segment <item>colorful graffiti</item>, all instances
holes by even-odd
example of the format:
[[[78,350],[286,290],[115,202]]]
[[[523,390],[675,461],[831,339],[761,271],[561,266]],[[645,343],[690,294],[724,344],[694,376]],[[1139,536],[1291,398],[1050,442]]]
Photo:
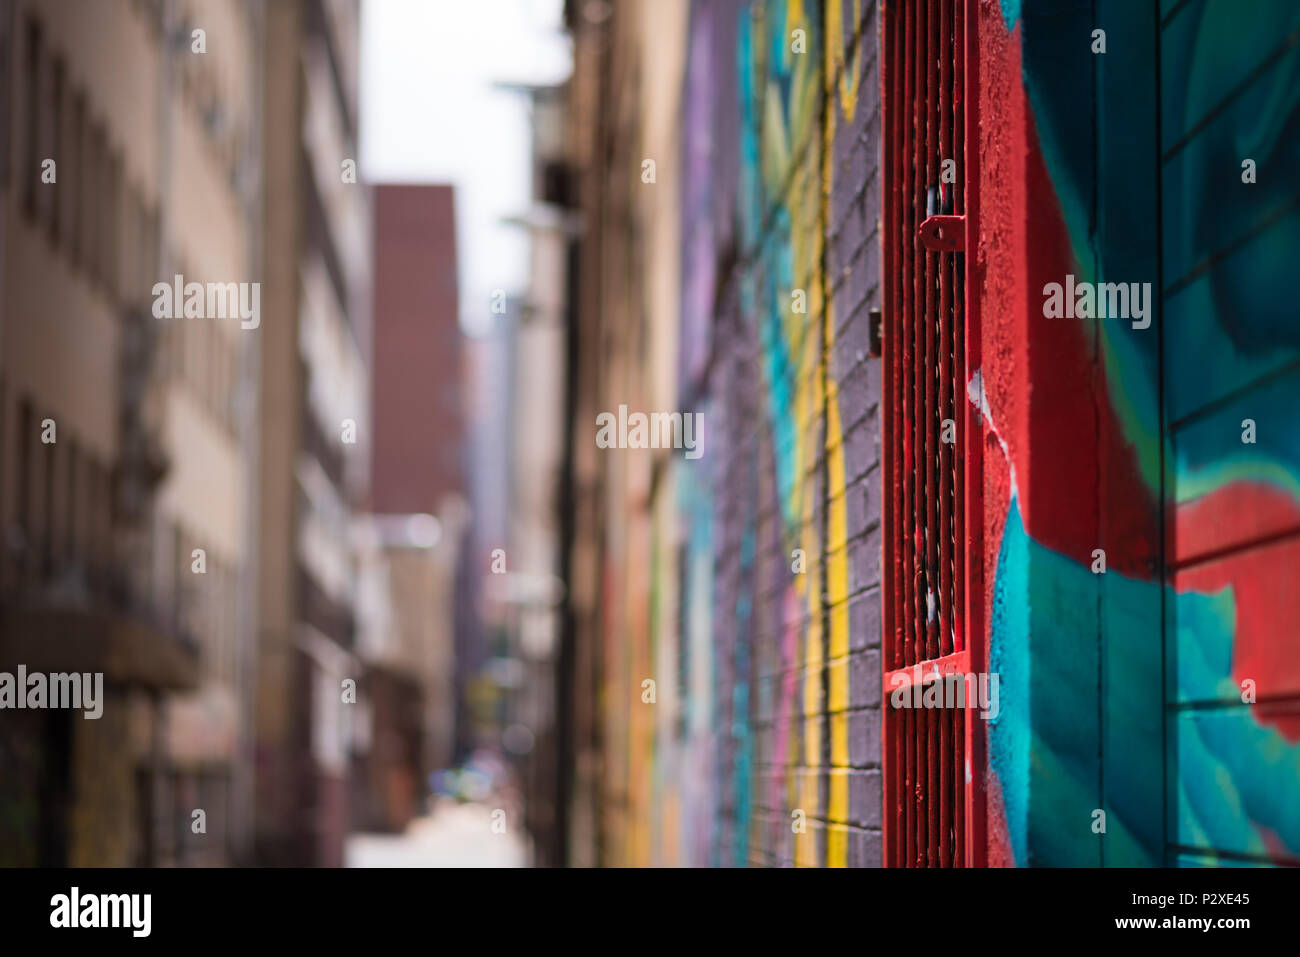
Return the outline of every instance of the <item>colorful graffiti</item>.
[[[876,163],[869,132],[879,117],[858,107],[875,104],[875,27],[856,2],[847,18],[838,4],[801,2],[693,4],[683,98],[684,162],[680,389],[683,408],[707,398],[722,451],[708,465],[674,468],[682,529],[679,684],[684,694],[680,773],[663,760],[679,742],[656,741],[659,773],[667,789],[679,788],[686,821],[679,863],[841,865],[879,861],[878,696],[878,616],[872,614],[879,564],[874,481],[876,377],[866,353],[866,315],[878,291],[859,279],[840,289],[829,274],[836,258],[875,262],[873,191],[864,189]],[[840,166],[857,179],[851,188],[833,188]],[[839,301],[849,304],[850,321],[836,321]]]
[[[1003,271],[997,299],[985,292],[984,314],[1007,317],[986,333],[984,381],[992,422],[1006,455],[986,458],[990,557],[990,668],[1002,674],[1004,710],[989,730],[992,860],[1020,864],[1245,864],[1300,860],[1300,679],[1288,626],[1300,608],[1292,570],[1300,558],[1300,333],[1282,259],[1300,231],[1300,196],[1284,174],[1300,153],[1300,16],[1290,4],[1263,3],[1251,18],[1231,3],[1195,0],[1185,4],[1076,6],[1005,2],[981,23],[981,108],[987,104],[985,198],[991,221],[1022,215],[1025,225],[983,251],[990,272]],[[1067,321],[1043,319],[1039,290],[1069,273],[1092,282],[1152,282],[1161,307],[1149,329],[1113,319]],[[1089,38],[1097,26],[1106,29],[1106,53],[1093,53]],[[1093,573],[1097,548],[1105,549],[1107,572]],[[1104,833],[1093,826],[1097,809],[1106,812]],[[998,183],[1025,183],[1019,196]],[[1159,48],[1159,76],[1147,55]],[[1247,158],[1257,177],[1245,182]]]
[[[1001,675],[1001,708],[987,730],[988,863],[1007,865],[1265,864],[1300,861],[1300,665],[1286,627],[1300,612],[1300,382],[1300,327],[1283,283],[1285,253],[1300,241],[1300,196],[1285,174],[1300,156],[1300,13],[1260,0],[1260,17],[1241,17],[1230,2],[978,3],[979,247],[975,252],[983,362],[967,391],[984,419],[982,573],[989,669]],[[605,845],[613,862],[730,866],[877,864],[880,860],[879,362],[868,355],[870,311],[881,307],[878,4],[859,0],[699,2],[684,17],[677,87],[681,183],[670,216],[677,270],[671,378],[680,408],[705,411],[709,452],[699,461],[671,458],[657,475],[608,464],[610,485],[639,511],[608,535],[605,614]],[[1070,275],[1082,283],[1150,283],[1153,321],[1045,318],[1043,288]],[[659,377],[636,332],[617,335],[619,383]],[[657,200],[638,187],[610,204],[619,234],[635,235]],[[634,332],[642,319],[640,286],[617,277],[612,311]],[[626,711],[647,673],[664,689],[656,711]],[[634,88],[655,74],[648,61],[611,70]]]

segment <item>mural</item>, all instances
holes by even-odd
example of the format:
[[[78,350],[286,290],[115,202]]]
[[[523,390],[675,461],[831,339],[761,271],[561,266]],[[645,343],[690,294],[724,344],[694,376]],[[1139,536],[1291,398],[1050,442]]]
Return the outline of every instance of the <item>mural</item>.
[[[874,462],[877,377],[867,369],[865,304],[876,289],[853,285],[860,317],[842,326],[836,318],[826,236],[834,233],[845,251],[872,260],[862,180],[838,194],[832,188],[835,160],[853,158],[860,177],[874,174],[875,159],[863,134],[876,115],[856,116],[867,64],[874,106],[875,27],[855,2],[849,23],[839,5],[802,2],[748,4],[693,4],[683,111],[682,407],[709,400],[719,455],[704,469],[677,462],[678,500],[685,543],[681,571],[679,683],[684,695],[682,802],[687,820],[679,862],[741,866],[751,863],[842,866],[879,859],[878,722],[867,701],[879,686],[878,659],[867,659],[879,636],[868,622],[851,649],[849,619],[877,600],[878,540],[866,541],[877,520],[867,472]],[[656,742],[659,757],[676,743]],[[847,443],[844,422],[858,429]]]
[[[1300,861],[1300,673],[1288,624],[1300,610],[1293,569],[1300,558],[1300,333],[1281,258],[1300,238],[1299,195],[1284,174],[1300,153],[1300,12],[1287,4],[1262,4],[1253,19],[1232,3],[1196,0],[1156,12],[1139,5],[1102,2],[1094,12],[1065,5],[1002,3],[1002,22],[981,40],[982,72],[1022,77],[1023,123],[1008,136],[1024,136],[1028,208],[1024,314],[1008,324],[1028,339],[1025,365],[984,370],[992,429],[1007,454],[986,459],[998,547],[991,591],[990,668],[1002,674],[1004,710],[990,730],[992,826],[1003,861],[1020,864],[1234,864]],[[1070,273],[1083,282],[1151,282],[1161,307],[1150,329],[1117,319],[1067,321],[1042,319],[1037,291]],[[1016,375],[1034,382],[1031,409],[1017,408]],[[1159,37],[1161,102],[1146,53]],[[1105,27],[1107,52],[1095,54],[1083,40]],[[1105,835],[1088,826],[1095,808],[1107,811]],[[1106,550],[1106,574],[1093,574],[1095,548]],[[1242,181],[1247,158],[1257,169],[1255,182]],[[1162,527],[1169,574],[1159,571]]]
[[[1001,711],[987,726],[988,863],[1010,866],[1300,863],[1300,665],[1290,627],[1300,609],[1300,333],[1282,259],[1300,244],[1300,194],[1286,174],[1300,160],[1300,9],[1262,0],[1253,19],[1229,1],[1060,3],[1003,1],[979,4],[980,246],[977,254],[983,365],[967,390],[985,420],[983,572],[988,668],[1001,676]],[[671,461],[647,494],[649,519],[629,521],[612,554],[646,555],[653,572],[648,595],[633,589],[634,561],[612,571],[607,696],[620,702],[653,670],[665,688],[659,709],[633,715],[609,703],[606,779],[617,801],[603,824],[629,862],[696,865],[854,865],[880,862],[879,363],[867,354],[869,314],[880,307],[878,8],[860,0],[691,3],[679,102],[681,187],[675,211],[681,244],[675,375],[680,408],[705,411],[710,455]],[[1147,316],[1046,319],[1043,287],[1070,277],[1079,283],[1137,283]]]

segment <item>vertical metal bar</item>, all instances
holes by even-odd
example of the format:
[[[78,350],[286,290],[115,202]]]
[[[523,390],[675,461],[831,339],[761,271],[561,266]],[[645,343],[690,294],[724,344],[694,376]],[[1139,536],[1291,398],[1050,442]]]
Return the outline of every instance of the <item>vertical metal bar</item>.
[[[939,711],[940,724],[939,793],[940,808],[939,859],[939,866],[952,866],[952,853],[950,841],[955,806],[952,793],[954,761],[953,757],[954,747],[952,728],[953,716],[960,713],[955,709]]]
[[[927,659],[927,637],[925,599],[926,528],[924,519],[926,504],[925,466],[926,404],[925,371],[926,271],[928,253],[917,237],[917,226],[925,218],[927,175],[925,162],[926,120],[925,102],[929,92],[926,80],[926,15],[925,0],[915,0],[916,24],[914,35],[914,93],[913,110],[915,133],[912,155],[915,170],[913,186],[913,209],[915,218],[910,237],[914,251],[913,287],[914,291],[913,328],[914,341],[913,386],[914,416],[912,420],[914,485],[912,539],[915,564],[912,580],[916,638],[913,663]]]
[[[891,4],[890,20],[893,31],[892,41],[894,54],[890,77],[893,139],[889,153],[894,162],[893,177],[889,190],[893,200],[892,236],[888,244],[897,264],[886,280],[891,284],[895,307],[893,334],[896,347],[893,366],[894,384],[891,450],[894,456],[894,471],[890,496],[895,503],[891,539],[895,550],[892,563],[895,575],[894,589],[893,664],[885,667],[899,668],[905,664],[908,620],[906,542],[907,505],[905,485],[906,456],[903,447],[906,401],[906,373],[907,309],[905,298],[907,258],[904,246],[906,239],[905,208],[909,199],[906,189],[907,157],[904,147],[908,122],[905,97],[906,67],[906,15]]]
[[[905,4],[900,4],[894,14],[895,40],[895,63],[894,80],[896,177],[894,187],[896,217],[894,251],[900,267],[890,280],[894,283],[897,308],[895,326],[897,343],[894,452],[897,457],[895,494],[898,505],[895,516],[895,537],[899,575],[896,585],[895,613],[899,619],[894,631],[897,643],[895,650],[896,668],[905,664],[909,655],[909,626],[911,619],[909,600],[910,565],[907,531],[910,520],[907,473],[908,469],[906,425],[910,411],[910,306],[908,213],[912,201],[909,190],[910,162],[907,145],[910,141],[911,121],[909,101],[910,61],[909,20]],[[895,712],[895,747],[896,759],[894,810],[899,836],[896,842],[896,862],[898,866],[907,866],[911,831],[909,789],[911,785],[910,768],[909,726],[904,714]]]
[[[881,366],[882,374],[881,419],[882,426],[881,517],[886,551],[882,565],[881,609],[882,631],[882,668],[888,670],[893,657],[895,642],[893,632],[895,624],[893,590],[896,580],[894,569],[896,554],[892,549],[892,531],[895,520],[894,451],[894,372],[896,312],[890,279],[895,267],[893,244],[895,237],[894,155],[892,83],[893,4],[888,2],[881,7],[880,96],[885,147],[882,151],[882,267],[885,278],[881,334]],[[892,759],[895,726],[886,694],[882,694],[881,772],[882,776],[882,863],[886,866],[893,864],[893,846],[896,836],[892,821],[894,763]]]
[[[964,850],[966,829],[965,808],[964,747],[965,709],[954,709],[951,718],[951,729],[954,746],[953,765],[953,804],[954,808],[952,866],[962,866],[966,863]]]
[[[916,344],[915,391],[917,414],[915,421],[916,508],[916,532],[917,572],[916,576],[917,660],[922,661],[929,657],[926,572],[928,527],[926,521],[928,499],[931,493],[927,481],[928,364],[927,335],[931,298],[929,252],[920,244],[915,227],[911,236],[918,255],[916,262]],[[917,128],[915,202],[914,208],[918,225],[926,214],[926,195],[929,182],[929,104],[931,97],[928,0],[916,0],[917,27],[914,39],[916,52],[916,89],[915,112]],[[931,750],[925,711],[918,709],[916,750],[917,784],[915,796],[917,829],[917,866],[924,866],[929,845],[928,780]]]
[[[937,294],[939,253],[928,250],[926,258],[926,370],[926,517],[926,612],[927,658],[939,657],[938,582],[938,500],[940,492],[937,480],[939,427],[938,380],[940,341],[937,337]],[[935,213],[939,213],[938,178],[940,77],[939,0],[928,0],[926,43],[926,69],[927,95],[925,100],[927,193],[934,196]],[[926,798],[928,813],[928,845],[927,864],[932,867],[938,864],[940,820],[939,765],[943,759],[938,734],[939,713],[926,711],[928,783]]]
[[[940,545],[939,566],[939,603],[940,655],[952,654],[952,602],[951,598],[953,537],[952,530],[952,499],[954,491],[952,446],[941,433],[939,446],[941,495],[938,536]],[[940,303],[939,307],[941,367],[940,372],[940,417],[942,421],[955,420],[953,405],[953,374],[956,356],[952,335],[952,313],[955,253],[940,253]],[[940,22],[941,64],[939,115],[940,153],[943,160],[952,159],[952,139],[950,122],[953,54],[951,0],[943,0]],[[940,183],[941,194],[951,194]]]
[[[965,357],[967,370],[980,368],[981,347],[980,300],[975,272],[979,208],[978,91],[978,0],[965,0],[964,61],[965,114],[964,121],[967,191],[966,228],[965,285],[966,291]],[[977,414],[969,414],[965,450],[965,512],[968,517],[967,546],[970,557],[966,579],[967,623],[970,647],[971,671],[986,672],[988,665],[983,622],[983,596],[982,425]],[[986,858],[984,736],[976,708],[966,707],[968,785],[966,794],[968,827],[968,864],[980,867]]]
[[[901,249],[904,263],[900,281],[903,304],[901,331],[903,342],[903,413],[900,435],[903,464],[903,506],[900,514],[904,564],[902,613],[906,622],[904,638],[903,664],[915,663],[916,618],[914,597],[915,575],[914,532],[915,527],[914,498],[915,493],[914,434],[911,425],[917,415],[914,395],[915,221],[915,45],[916,11],[914,5],[909,5],[903,16],[902,44],[904,76],[901,118],[903,127],[901,167],[903,174]],[[912,866],[915,859],[916,835],[915,810],[916,766],[914,713],[904,711],[902,748],[904,756],[904,788],[900,796],[903,807],[905,841],[903,847],[905,866]]]
[[[916,858],[917,826],[915,811],[916,769],[916,757],[914,743],[916,738],[915,721],[916,709],[906,708],[903,712],[905,734],[903,744],[906,766],[905,789],[903,796],[905,833],[906,837],[904,866],[913,866]]]
[[[940,522],[937,532],[940,545],[939,568],[939,643],[941,656],[952,653],[952,525],[952,447],[941,430],[939,449],[940,459]],[[951,323],[955,254],[940,252],[940,304],[939,309],[940,335],[940,418],[945,421],[953,417],[953,370],[955,361]],[[940,159],[940,213],[950,212],[942,201],[951,188],[942,183],[944,162],[953,158],[950,120],[953,52],[951,0],[942,0],[940,15],[939,147]],[[940,723],[940,832],[939,861],[941,866],[951,866],[951,824],[954,813],[952,798],[953,756],[952,715],[945,712]]]
[[[903,665],[915,663],[914,541],[914,488],[913,437],[910,427],[916,416],[913,388],[915,335],[913,330],[915,247],[915,164],[914,155],[915,121],[914,100],[915,96],[914,55],[915,7],[903,19],[903,109],[900,113],[903,127],[901,163],[903,182],[900,247],[902,254],[900,285],[903,305],[901,321],[903,379],[902,386],[903,427],[900,431],[903,477],[901,522],[903,563],[902,593],[903,605],[900,611],[905,619]]]
[[[905,714],[895,711],[894,716],[894,737],[892,743],[895,761],[895,789],[892,796],[893,804],[891,812],[897,835],[894,841],[894,866],[906,866],[906,852],[908,831],[905,796],[905,775],[907,759]]]
[[[914,398],[914,284],[915,250],[911,234],[914,224],[914,216],[915,70],[914,57],[915,12],[909,7],[904,16],[903,54],[904,61],[903,146],[902,160],[904,179],[902,234],[901,238],[904,266],[901,281],[905,310],[902,331],[905,340],[903,378],[904,414],[901,433],[904,472],[902,525],[904,566],[903,592],[906,626],[903,662],[910,665],[915,659],[914,562],[913,536],[914,518],[914,446],[911,425],[916,413]],[[913,716],[909,712],[903,724],[904,735],[903,744],[907,773],[902,796],[906,836],[905,865],[910,867],[915,851],[914,791],[915,787],[915,730]]]
[[[926,659],[939,657],[937,613],[937,490],[936,474],[938,423],[936,315],[937,253],[927,249],[925,256],[925,362],[923,379],[925,404],[925,416],[923,424],[924,454],[925,512],[923,517],[924,533]],[[928,0],[928,17],[925,44],[925,169],[926,202],[933,194],[937,204],[937,114],[938,84],[936,28],[938,0]]]
[[[966,620],[964,603],[966,588],[965,569],[968,557],[968,543],[964,523],[964,469],[969,403],[966,396],[966,386],[970,373],[966,355],[963,328],[966,278],[962,269],[967,254],[974,255],[974,247],[967,247],[967,252],[954,256],[953,341],[954,345],[956,388],[954,416],[956,431],[954,474],[953,519],[955,546],[953,560],[953,605],[955,613],[954,651],[966,650]],[[954,212],[965,212],[965,179],[967,175],[964,137],[965,63],[964,0],[954,0],[954,94],[953,113],[954,125],[953,148],[957,172],[954,193]]]

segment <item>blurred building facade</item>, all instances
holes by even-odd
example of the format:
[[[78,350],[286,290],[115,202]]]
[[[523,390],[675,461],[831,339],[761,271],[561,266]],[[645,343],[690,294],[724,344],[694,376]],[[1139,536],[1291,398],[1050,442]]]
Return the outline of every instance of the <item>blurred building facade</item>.
[[[374,461],[370,497],[373,511],[384,514],[437,512],[444,500],[466,497],[464,348],[459,319],[454,190],[450,185],[380,184],[374,188],[374,251],[375,273],[374,332]]]
[[[529,283],[513,315],[502,325],[510,340],[509,400],[508,532],[502,561],[487,578],[490,599],[496,605],[508,636],[508,659],[514,667],[502,732],[504,747],[519,772],[521,786],[529,798],[525,806],[533,863],[547,865],[561,863],[558,840],[567,806],[560,791],[568,756],[562,752],[558,676],[563,595],[560,510],[566,440],[564,405],[569,364],[567,350],[577,224],[572,207],[572,182],[565,144],[565,99],[562,87],[534,87],[518,91],[530,98],[532,129],[532,184],[530,205],[513,220],[529,234]]]
[[[357,651],[361,664],[354,733],[350,736],[351,786],[350,824],[355,831],[399,832],[426,808],[431,774],[453,764],[457,714],[463,690],[456,681],[456,597],[466,553],[463,544],[468,522],[467,508],[458,500],[450,500],[438,514],[359,515],[354,524],[359,586]]]
[[[153,286],[157,281],[241,282],[256,264],[259,6],[230,0],[186,4],[139,1],[108,4],[64,1],[0,5],[4,83],[0,226],[0,516],[5,542],[0,554],[0,669],[104,671],[106,688],[102,719],[84,721],[79,712],[6,713],[1,757],[3,850],[13,862],[57,864],[221,864],[241,855],[250,819],[240,800],[244,685],[251,623],[238,613],[238,593],[251,585],[254,551],[249,535],[250,368],[256,340],[237,320],[156,318]]]
[[[465,682],[467,720],[457,741],[458,755],[465,756],[479,743],[500,739],[506,720],[506,700],[516,679],[507,630],[512,607],[497,597],[505,590],[494,583],[510,566],[505,556],[510,539],[513,475],[513,418],[517,340],[515,330],[522,307],[519,297],[507,297],[499,312],[489,307],[490,324],[484,333],[466,340],[471,513],[470,550],[473,559],[466,563],[467,596],[472,604],[472,627],[458,653],[458,681]]]
[[[338,865],[348,827],[347,774],[355,709],[344,708],[345,681],[358,682],[362,670],[356,655],[357,559],[352,547],[352,517],[365,503],[371,456],[371,214],[369,190],[356,177],[357,141],[358,4],[353,0],[293,0],[266,4],[262,59],[265,93],[261,145],[264,202],[261,220],[263,311],[274,320],[263,325],[259,371],[258,524],[259,573],[255,719],[256,737],[256,853],[261,863]]]
[[[400,830],[423,805],[432,772],[452,765],[459,723],[464,719],[464,683],[457,674],[458,646],[468,622],[460,597],[468,556],[469,519],[463,349],[459,312],[453,188],[441,185],[381,185],[375,188],[375,277],[372,430],[374,445],[367,515],[357,521],[365,611],[357,644],[364,668],[362,707],[365,734],[355,742],[354,825],[364,829]]]

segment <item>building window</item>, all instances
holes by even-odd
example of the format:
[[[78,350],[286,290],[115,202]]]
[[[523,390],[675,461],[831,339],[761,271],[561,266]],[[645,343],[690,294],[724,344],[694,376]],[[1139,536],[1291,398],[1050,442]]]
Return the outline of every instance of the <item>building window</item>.
[[[53,576],[55,565],[55,528],[57,495],[56,490],[56,463],[58,447],[57,443],[42,444],[39,450],[44,464],[43,487],[43,508],[44,516],[41,553],[42,553],[41,572],[44,581],[49,581]]]
[[[18,459],[17,475],[18,481],[17,524],[21,534],[24,567],[31,542],[31,500],[32,496],[31,481],[31,444],[35,429],[35,420],[33,408],[29,400],[24,399],[20,402],[17,443]]]
[[[100,166],[102,159],[102,132],[88,116],[85,129],[86,155],[83,184],[84,206],[85,213],[81,240],[87,274],[94,282],[101,278],[100,248],[97,239],[99,234],[102,203]]]
[[[64,515],[64,527],[66,535],[65,548],[65,561],[70,565],[75,565],[80,557],[77,539],[78,521],[80,517],[77,508],[77,483],[79,471],[78,450],[75,439],[69,439],[66,460],[66,507]]]
[[[23,208],[29,219],[35,220],[37,205],[37,191],[40,174],[40,88],[41,32],[40,25],[34,19],[27,22],[26,51],[24,70],[25,111],[26,133],[24,145],[25,160],[23,164]]]
[[[70,171],[66,167],[62,168],[66,157],[64,153],[65,91],[66,79],[64,63],[60,57],[53,62],[51,114],[53,146],[51,157],[56,162],[55,173],[56,182],[50,187],[49,223],[51,239],[57,245],[60,238],[63,209],[62,194],[67,182],[65,178]]]
[[[89,487],[86,518],[88,535],[87,550],[87,562],[92,580],[101,587],[109,570],[109,529],[111,521],[111,472],[94,458],[88,458],[86,470]]]
[[[120,242],[119,226],[122,162],[120,154],[116,153],[109,155],[109,148],[106,141],[105,146],[104,184],[105,192],[102,198],[104,206],[101,228],[103,275],[105,292],[116,306],[121,288],[121,278],[118,267]]]
[[[79,91],[73,98],[69,114],[69,145],[68,166],[65,174],[69,200],[67,204],[68,214],[67,234],[65,240],[68,254],[74,265],[80,261],[83,208],[85,200],[84,184],[85,150],[85,97]]]

